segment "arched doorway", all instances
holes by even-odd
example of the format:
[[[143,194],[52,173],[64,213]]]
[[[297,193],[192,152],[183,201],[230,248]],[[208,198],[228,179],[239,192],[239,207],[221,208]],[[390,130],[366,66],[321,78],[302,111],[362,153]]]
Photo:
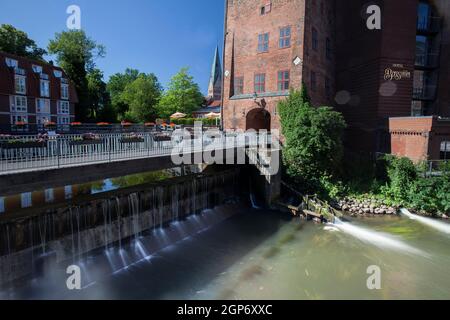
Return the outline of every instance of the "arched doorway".
[[[266,110],[262,108],[252,109],[247,115],[246,118],[246,130],[248,130],[253,129],[257,131],[262,130],[266,130],[270,131],[271,127],[271,117],[270,113]]]

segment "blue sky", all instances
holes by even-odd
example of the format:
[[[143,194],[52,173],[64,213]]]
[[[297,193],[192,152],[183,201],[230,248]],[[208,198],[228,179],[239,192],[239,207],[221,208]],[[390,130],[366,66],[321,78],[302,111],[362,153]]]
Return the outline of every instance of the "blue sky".
[[[69,5],[75,4],[81,8],[82,29],[97,42],[106,46],[106,57],[96,61],[98,67],[105,72],[105,81],[114,73],[123,71],[128,67],[136,68],[143,72],[154,72],[165,87],[171,76],[182,67],[187,66],[204,93],[206,92],[215,46],[218,44],[222,53],[224,0],[120,0],[75,0],[71,1],[61,0],[0,0],[0,24],[6,23],[24,31],[42,47],[46,48],[48,42],[56,32],[67,30],[66,23],[68,16],[65,11]]]

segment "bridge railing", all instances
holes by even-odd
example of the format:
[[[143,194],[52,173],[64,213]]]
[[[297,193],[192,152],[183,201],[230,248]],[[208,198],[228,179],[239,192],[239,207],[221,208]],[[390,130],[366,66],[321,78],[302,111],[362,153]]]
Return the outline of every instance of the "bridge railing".
[[[102,134],[79,134],[55,136],[38,135],[17,137],[7,136],[0,137],[0,174],[41,170],[96,163],[103,163],[142,158],[170,155],[175,146],[182,145],[187,152],[203,151],[206,146],[214,149],[230,147],[247,146],[255,146],[262,143],[268,144],[271,135],[245,134],[245,139],[239,139],[238,135],[217,131],[212,133],[177,135],[167,132],[120,133]]]

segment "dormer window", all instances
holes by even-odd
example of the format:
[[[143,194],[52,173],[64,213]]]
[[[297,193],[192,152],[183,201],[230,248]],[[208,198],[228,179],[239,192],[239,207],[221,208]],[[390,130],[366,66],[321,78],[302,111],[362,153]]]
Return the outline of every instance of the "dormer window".
[[[18,66],[18,61],[14,59],[9,58],[5,58],[6,65],[9,67],[13,68],[17,68]]]
[[[33,64],[32,68],[34,72],[39,74],[42,73],[42,66],[34,65]]]
[[[54,76],[57,78],[62,78],[62,71],[58,70],[54,70],[53,73],[54,71]]]

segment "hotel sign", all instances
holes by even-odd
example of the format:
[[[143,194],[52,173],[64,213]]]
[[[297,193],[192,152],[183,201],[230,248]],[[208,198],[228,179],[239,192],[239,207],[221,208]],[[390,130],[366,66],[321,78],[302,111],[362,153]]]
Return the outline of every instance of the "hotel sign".
[[[384,80],[389,81],[399,81],[405,79],[411,79],[411,73],[408,69],[407,71],[403,65],[404,64],[395,64],[390,67],[386,68],[384,72]]]

